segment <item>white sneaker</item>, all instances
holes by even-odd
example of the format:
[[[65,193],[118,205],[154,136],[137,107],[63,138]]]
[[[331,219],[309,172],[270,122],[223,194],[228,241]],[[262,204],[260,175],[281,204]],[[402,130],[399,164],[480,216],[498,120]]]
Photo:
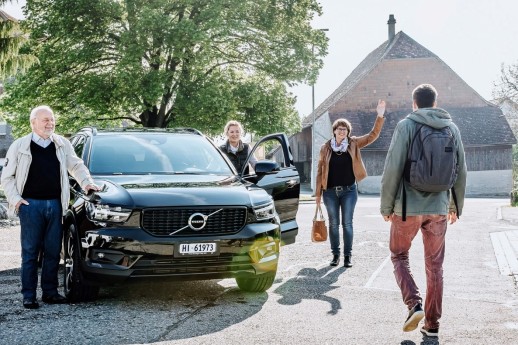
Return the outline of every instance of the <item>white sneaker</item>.
[[[420,331],[425,335],[431,337],[438,337],[438,333],[439,329],[438,328],[432,329],[427,329],[423,326]]]

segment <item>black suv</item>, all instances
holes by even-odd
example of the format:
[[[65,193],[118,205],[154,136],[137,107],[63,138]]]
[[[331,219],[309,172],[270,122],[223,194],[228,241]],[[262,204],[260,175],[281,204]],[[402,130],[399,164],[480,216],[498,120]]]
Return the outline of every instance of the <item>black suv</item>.
[[[227,158],[212,141],[197,130],[185,128],[171,130],[141,129],[104,130],[85,127],[70,139],[78,156],[84,160],[97,184],[103,189],[99,192],[86,196],[71,177],[71,202],[64,221],[65,294],[71,302],[96,298],[100,285],[124,281],[130,278],[170,277],[174,279],[217,279],[234,277],[242,290],[254,292],[266,291],[275,279],[281,244],[294,243],[298,232],[296,220],[300,189],[299,175],[293,163],[288,140],[285,134],[271,134],[259,140],[253,149],[258,160],[253,172],[246,175],[236,170]]]

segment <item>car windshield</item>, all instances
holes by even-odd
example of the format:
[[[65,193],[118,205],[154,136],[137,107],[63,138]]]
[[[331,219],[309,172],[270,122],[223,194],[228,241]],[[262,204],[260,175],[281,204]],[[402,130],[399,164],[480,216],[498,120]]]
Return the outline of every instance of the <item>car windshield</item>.
[[[219,152],[207,139],[199,135],[172,133],[121,133],[108,136],[98,135],[94,139],[89,159],[89,169],[92,174],[204,174],[232,175],[231,169]]]

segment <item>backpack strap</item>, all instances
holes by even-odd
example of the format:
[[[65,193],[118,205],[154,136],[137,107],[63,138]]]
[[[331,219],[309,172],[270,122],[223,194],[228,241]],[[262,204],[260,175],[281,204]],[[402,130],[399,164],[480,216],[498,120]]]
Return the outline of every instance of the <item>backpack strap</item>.
[[[451,188],[451,189],[455,207],[457,215],[457,218],[460,218],[458,210],[458,204],[456,195],[454,187]]]
[[[421,129],[423,128],[424,124],[419,123],[413,120],[411,120],[415,122],[415,128],[417,128],[410,144],[410,149],[408,153],[407,151],[407,157],[410,158],[411,156],[415,140],[420,133]]]
[[[419,134],[424,125],[412,120],[415,124],[415,128],[417,128],[413,137],[410,144],[410,148],[408,152],[407,153],[407,162],[406,160],[402,181],[403,179],[402,201],[402,220],[406,222],[406,198],[405,179],[408,178],[409,180],[410,168],[410,159],[412,155],[413,146],[414,142]]]
[[[406,197],[405,182],[403,178],[403,182],[402,199],[402,221],[406,221]]]

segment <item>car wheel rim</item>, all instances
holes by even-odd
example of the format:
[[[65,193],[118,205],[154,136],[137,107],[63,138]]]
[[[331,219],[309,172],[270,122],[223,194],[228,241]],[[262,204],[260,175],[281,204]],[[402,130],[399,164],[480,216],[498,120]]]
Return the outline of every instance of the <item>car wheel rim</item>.
[[[74,261],[73,263],[74,251],[73,238],[71,234],[71,232],[69,232],[69,234],[66,245],[67,251],[66,249],[65,258],[65,287],[67,292],[70,292],[73,279]]]

